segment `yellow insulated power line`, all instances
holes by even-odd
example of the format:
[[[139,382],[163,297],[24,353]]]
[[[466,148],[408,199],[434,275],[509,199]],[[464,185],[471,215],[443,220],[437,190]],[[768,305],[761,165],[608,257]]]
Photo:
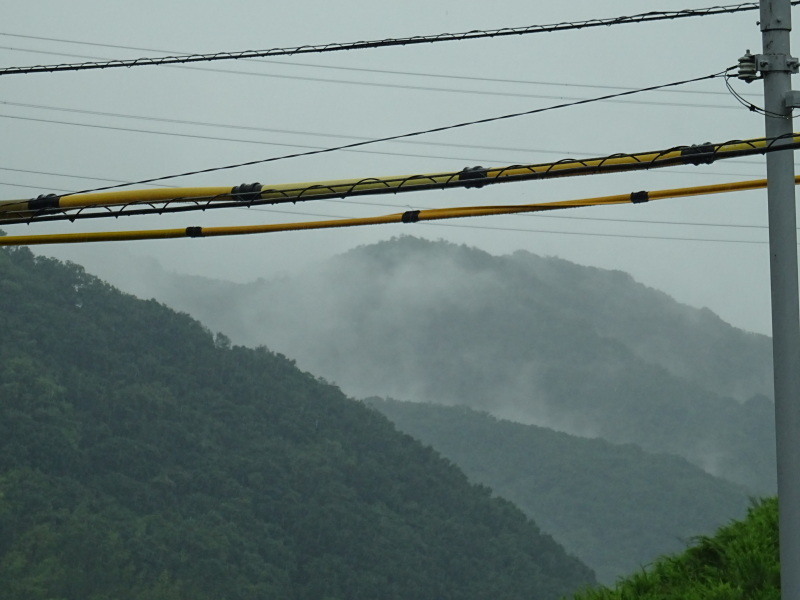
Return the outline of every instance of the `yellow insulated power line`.
[[[247,206],[337,198],[463,187],[476,187],[509,182],[666,167],[678,164],[709,164],[718,160],[800,147],[800,134],[792,134],[791,138],[779,139],[763,138],[714,144],[710,143],[634,154],[621,154],[589,159],[567,159],[556,162],[491,168],[475,167],[453,172],[273,185],[248,184],[232,187],[203,187],[114,191],[40,196],[34,199],[0,201],[0,222],[11,223],[106,216],[113,217],[131,214],[157,214],[239,206]],[[80,211],[94,208],[105,208],[108,212],[84,214],[67,214],[66,211]],[[124,208],[118,211],[109,210],[115,206]]]
[[[570,208],[646,202],[654,200],[695,196],[766,188],[767,179],[652,191],[643,191],[617,195],[537,204],[494,206],[481,206],[409,211],[374,217],[266,225],[215,227],[192,227],[173,229],[40,235],[0,237],[0,246],[9,246],[145,240],[197,237],[213,237],[348,227],[369,225],[418,222],[435,220],[547,211]],[[800,183],[800,176],[796,176],[795,183]]]

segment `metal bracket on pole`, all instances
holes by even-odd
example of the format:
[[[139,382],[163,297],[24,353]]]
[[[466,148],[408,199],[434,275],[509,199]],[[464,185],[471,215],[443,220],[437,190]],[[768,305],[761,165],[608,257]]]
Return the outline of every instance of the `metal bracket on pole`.
[[[785,106],[788,108],[800,108],[800,91],[790,90],[785,95]]]
[[[772,72],[787,72],[791,74],[797,74],[800,69],[800,61],[798,58],[783,54],[758,54],[754,56],[756,65],[759,72],[763,73]]]
[[[760,54],[752,55],[748,49],[744,56],[739,58],[738,71],[737,77],[747,83],[751,83],[759,78],[759,72],[762,77],[765,73],[782,72],[787,72],[790,74],[797,74],[800,70],[800,60],[787,54]]]

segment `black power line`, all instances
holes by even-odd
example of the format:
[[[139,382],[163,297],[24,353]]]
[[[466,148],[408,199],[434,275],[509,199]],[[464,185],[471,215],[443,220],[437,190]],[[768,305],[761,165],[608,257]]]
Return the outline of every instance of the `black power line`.
[[[141,180],[127,183],[84,190],[75,193],[87,193],[137,185],[149,184],[176,178],[219,171],[301,157],[352,149],[383,142],[395,141],[419,136],[505,120],[541,113],[554,110],[598,102],[644,92],[658,90],[716,78],[724,75],[737,67],[730,67],[717,73],[679,81],[587,99],[493,117],[486,118],[397,135],[354,142],[348,144],[267,158],[248,161],[240,163],[191,171]]]
[[[99,116],[169,123],[174,124],[240,130],[256,133],[261,132],[316,137],[358,140],[368,140],[368,138],[351,134],[339,134],[310,131],[282,129],[154,117],[40,105],[0,101],[1,105],[69,112]],[[258,140],[146,129],[88,123],[83,123],[14,115],[0,114],[0,118],[115,131],[183,138],[319,150],[324,149],[324,146],[286,142]],[[602,153],[547,150],[543,149],[439,142],[428,142],[416,140],[396,140],[395,143],[418,145],[440,148],[449,148],[511,152],[529,154],[550,154],[584,156],[595,156]],[[490,158],[449,154],[445,156],[410,152],[384,151],[360,149],[349,149],[345,151],[388,156],[480,162],[484,163],[511,162],[516,159],[502,160],[496,157]],[[717,175],[725,175],[747,177],[751,176],[740,173],[703,172],[670,170],[670,174]],[[743,164],[763,166],[763,161],[738,161]],[[125,183],[125,180],[109,180],[115,183]],[[104,180],[103,178],[83,177],[85,179]],[[15,170],[1,167],[0,170]]]
[[[751,3],[674,11],[653,11],[636,15],[520,27],[514,27],[491,30],[476,30],[465,32],[365,41],[256,50],[160,57],[148,57],[129,60],[119,60],[20,67],[8,67],[0,70],[0,75],[42,73],[104,69],[124,67],[165,65],[245,59],[317,53],[323,53],[376,48],[492,38],[583,29],[628,24],[735,13],[759,9],[759,3]],[[792,0],[791,5],[800,4],[800,0]]]

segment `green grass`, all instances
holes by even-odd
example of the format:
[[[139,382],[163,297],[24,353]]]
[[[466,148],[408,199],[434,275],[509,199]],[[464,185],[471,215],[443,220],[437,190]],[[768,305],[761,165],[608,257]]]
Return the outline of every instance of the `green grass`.
[[[585,591],[575,596],[576,600],[780,600],[780,584],[777,499],[771,498],[753,503],[745,520],[733,522],[723,527],[712,537],[698,537],[683,554],[662,558],[642,571],[619,581],[611,588],[599,588]]]

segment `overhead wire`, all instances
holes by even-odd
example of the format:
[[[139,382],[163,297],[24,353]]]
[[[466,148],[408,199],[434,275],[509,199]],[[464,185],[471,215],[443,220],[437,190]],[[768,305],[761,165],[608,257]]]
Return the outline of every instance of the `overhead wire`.
[[[315,131],[263,127],[257,126],[148,116],[36,104],[0,101],[0,105],[75,113],[106,117],[148,121],[152,122],[269,133],[328,138],[347,139],[363,141],[372,138],[344,133],[327,133]],[[316,149],[323,149],[323,146],[316,146],[269,141],[242,139],[164,131],[159,131],[94,124],[88,124],[13,115],[4,115],[0,114],[0,118],[5,118],[112,130],[139,133],[245,143]],[[437,147],[527,153],[556,154],[567,154],[581,156],[594,156],[600,153],[552,150],[548,149],[439,142],[401,139],[393,143]],[[468,157],[427,155],[416,153],[382,152],[371,150],[352,150],[358,152],[398,156],[491,162],[498,159]],[[738,173],[709,173],[715,175],[748,176]],[[763,162],[739,161],[739,164],[752,164],[763,166]],[[82,177],[86,179],[103,180],[95,177]],[[113,180],[119,183],[126,183],[120,180]],[[0,170],[9,170],[1,166]],[[687,171],[670,171],[684,173]]]
[[[220,171],[296,158],[329,153],[363,147],[369,145],[455,130],[482,124],[492,123],[555,110],[588,104],[619,97],[679,86],[720,77],[737,67],[730,67],[719,72],[689,79],[616,93],[588,99],[565,103],[492,117],[485,118],[401,134],[366,140],[325,148],[248,161],[216,167],[212,167],[114,185],[84,190],[76,193],[87,193],[153,183],[183,177]]]
[[[314,78],[308,78],[285,76],[285,78],[307,80],[318,82],[349,84],[417,91],[426,91],[431,92],[482,95],[513,98],[524,98],[550,100],[581,100],[586,98],[556,94],[542,94],[513,92],[494,90],[463,89],[374,82],[361,82]],[[647,106],[664,106],[684,108],[724,109],[738,109],[736,105],[724,104],[716,104],[649,100],[621,100],[612,98],[606,101],[613,103],[642,105]],[[2,101],[4,105],[72,112],[82,112],[86,114],[103,114],[99,111],[92,111],[25,103],[17,103],[9,101]],[[616,86],[579,86],[581,87],[605,89],[614,89],[624,91],[635,91],[635,88],[624,88]],[[111,113],[110,116],[124,116]]]
[[[106,117],[183,125],[258,132],[358,140],[367,140],[371,138],[349,134],[319,132],[223,123],[159,117],[45,105],[4,101],[0,100],[0,105],[47,110]],[[107,130],[217,141],[301,148],[320,150],[325,146],[226,137],[157,130],[141,129],[91,123],[83,123],[14,115],[0,114],[0,118],[65,125]],[[548,154],[564,153],[559,151],[514,147],[505,147],[412,140],[397,140],[395,143],[466,149]],[[452,156],[443,156],[414,153],[367,150],[350,150],[354,152],[383,155],[468,161],[497,162],[498,159]],[[716,172],[709,175],[749,176],[745,174]],[[762,162],[743,161],[739,164],[755,164],[762,166]],[[575,155],[592,156],[592,153],[566,152]],[[689,105],[671,104],[669,106],[687,106]],[[705,107],[710,105],[696,105]],[[126,182],[115,180],[119,183]]]
[[[79,175],[46,171],[16,168],[1,166],[0,171],[6,171],[22,173],[67,178],[100,181],[121,183],[126,180],[93,176]],[[37,189],[41,189],[42,186],[37,186]],[[165,185],[162,187],[173,187]]]
[[[522,214],[521,216],[534,216],[540,219],[557,219],[571,221],[602,222],[629,224],[643,224],[665,226],[714,227],[723,228],[769,229],[767,225],[678,221],[609,218],[605,217],[589,217],[539,214],[533,215]],[[261,212],[273,214],[287,214],[333,218],[340,218],[339,215],[316,213],[305,211],[290,211],[277,209],[273,206],[265,207],[252,206],[248,207],[235,207],[239,210],[253,212]],[[371,202],[340,199],[328,199],[320,202],[329,202],[336,206],[351,205],[378,207],[411,208],[411,206],[394,203]],[[73,175],[0,167],[0,170],[4,170],[61,177],[69,177],[83,179],[95,179],[105,181],[121,181],[112,179]],[[4,185],[34,189],[41,189],[41,186],[36,186],[5,182],[0,182],[0,185]],[[51,188],[52,191],[62,191],[66,192],[74,190]],[[675,172],[674,168],[670,169],[670,173]]]
[[[0,166],[0,171],[47,176],[51,177],[115,183],[125,183],[124,179],[115,179],[93,175],[77,175],[73,173],[64,173],[8,167]],[[671,168],[663,173],[669,175],[724,176],[742,178],[752,178],[759,175],[738,172],[712,171],[685,170],[676,168]],[[31,189],[40,191],[46,187],[49,193],[59,192],[63,195],[77,193],[77,189],[49,186],[25,184],[18,182],[2,181],[0,185]],[[407,154],[402,155],[408,156],[465,162],[484,162],[488,163],[499,162],[495,159],[461,158],[453,156],[432,156],[417,154]],[[536,149],[511,149],[518,152],[592,157],[600,154],[599,152],[591,153],[581,153]],[[337,198],[326,200],[337,204],[382,205],[375,202],[359,202]],[[732,159],[738,164],[756,164],[764,167],[763,161],[744,161],[740,159]],[[174,188],[178,186],[155,183],[155,187]],[[491,149],[510,150],[507,148],[500,148],[476,146],[476,149]],[[470,148],[470,145],[448,144],[442,145]],[[258,210],[254,207],[238,207],[244,210]],[[511,163],[510,159],[502,162]]]
[[[15,187],[25,188],[30,189],[41,189],[41,186],[36,186],[25,184],[16,183],[14,182],[0,181],[0,185]],[[72,190],[64,188],[51,188],[52,190],[58,192],[68,192]]]
[[[51,119],[47,119],[0,114],[0,118],[6,118],[33,122],[85,127],[90,129],[94,129],[156,135],[181,138],[249,144],[293,148],[310,149],[310,152],[292,155],[288,157],[297,157],[314,154],[327,150],[325,146],[271,140],[267,141],[187,133],[161,131],[108,125],[76,123]],[[383,150],[372,150],[356,148],[342,147],[341,151],[374,155],[445,160],[464,162],[469,161],[476,161],[496,163],[498,158],[482,158],[451,155],[445,156],[429,154]],[[118,181],[118,185],[108,186],[86,190],[76,190],[70,193],[85,193],[134,185],[140,183],[158,184],[159,179],[135,182]],[[310,136],[319,135],[326,137],[339,137],[347,139],[370,140],[361,136],[305,133]],[[164,179],[172,179],[185,175],[177,175]],[[465,149],[471,146],[462,145]],[[187,173],[192,175],[197,173]]]
[[[249,139],[201,134],[147,129],[90,123],[85,123],[16,115],[0,114],[0,118],[38,123],[44,123],[104,130],[203,140],[318,150],[324,150],[323,146],[283,141],[258,139]],[[65,108],[47,107],[31,105],[33,107],[104,116],[207,127],[232,129],[255,132],[263,132],[345,139],[368,140],[369,138],[347,134],[330,134],[239,125],[229,125],[196,121],[143,116]],[[483,158],[448,155],[446,156],[407,152],[355,149],[344,148],[343,150],[353,152],[389,156],[467,161],[498,162],[497,158]],[[397,143],[418,144],[437,147],[452,147],[465,149],[520,152],[531,153],[556,153],[556,151],[532,149],[485,146],[470,144],[459,144],[439,142],[427,142],[403,140],[396,140]],[[20,106],[23,104],[0,101],[0,105],[5,104]],[[744,161],[740,164],[762,164]],[[119,184],[125,185],[127,183],[119,180]],[[733,176],[748,176],[732,173]],[[581,153],[589,157],[590,153]]]
[[[275,65],[384,74],[454,80],[475,81],[496,84],[514,84],[595,89],[631,90],[636,89],[632,87],[578,83],[529,80],[459,75],[444,73],[430,73],[303,63],[256,59],[245,59],[249,62]],[[207,72],[340,84],[442,92],[485,94],[512,97],[526,97],[555,98],[550,96],[508,92],[458,89],[385,83],[374,81],[355,81],[336,79],[216,68],[188,67],[180,65],[171,65],[175,68]],[[62,39],[0,32],[0,36],[8,36],[86,45],[137,50],[166,54],[169,51],[144,48]],[[30,49],[0,46],[0,49],[83,58],[100,59],[100,57]],[[659,92],[668,93],[707,95],[729,95],[729,92],[710,90],[692,90],[666,89]],[[724,105],[710,105],[702,104],[695,106],[713,108],[731,108]],[[641,104],[664,105],[673,105],[669,103],[643,102]],[[680,104],[684,106],[691,107],[696,105]]]
[[[739,103],[750,111],[761,115],[773,118],[784,119],[787,117],[780,113],[771,112],[764,109],[749,101],[737,91],[733,87],[730,82],[731,77],[731,73],[726,73],[724,80],[727,89],[730,95],[734,97]]]
[[[357,140],[363,141],[371,138],[345,133],[326,133],[302,130],[264,127],[253,125],[245,125],[149,116],[46,105],[5,101],[0,100],[0,105],[25,108],[30,108],[105,117],[127,119],[181,125],[227,129],[244,131]],[[0,118],[4,118],[75,126],[160,135],[235,142],[322,149],[318,146],[279,143],[280,142],[188,134],[177,132],[148,130],[90,123],[79,123],[14,115],[0,114]],[[396,143],[441,147],[481,150],[534,153],[564,153],[560,151],[501,146],[485,146],[474,144],[466,144],[412,140],[397,140]],[[385,153],[391,155],[430,158],[451,158],[415,154],[393,153]],[[453,157],[458,160],[488,160],[482,159]],[[582,153],[568,152],[572,154],[592,155],[590,153]],[[369,153],[378,153],[374,151],[363,151]]]
[[[552,219],[566,221],[575,221],[625,224],[666,226],[727,228],[740,229],[768,230],[768,225],[733,223],[721,223],[686,221],[666,221],[662,220],[598,217],[593,217],[570,215],[561,215],[537,213],[521,213],[517,216],[539,219]],[[271,206],[266,208],[262,207],[241,208],[238,210],[261,212],[268,214],[285,214],[298,215],[306,217],[337,218],[348,218],[341,215],[294,210],[288,211]],[[362,202],[342,200],[329,200],[334,206],[345,205],[355,205],[375,207],[396,208],[415,210],[411,205],[406,204],[375,202]]]
[[[666,221],[662,220],[598,217],[593,217],[570,215],[561,215],[537,213],[521,213],[517,216],[539,219],[552,219],[566,221],[579,221],[593,223],[606,223],[665,226],[672,227],[705,227],[762,230],[768,230],[769,226],[765,225],[734,223],[720,223],[689,221]],[[348,218],[341,215],[319,213],[304,211],[289,211],[270,207],[266,208],[256,207],[247,208],[243,207],[239,210],[261,212],[271,214],[285,214],[298,215],[306,217],[337,218]],[[336,206],[343,204],[376,207],[402,208],[410,210],[415,210],[411,205],[405,204],[374,202],[362,202],[342,200],[328,200]],[[537,230],[525,230],[537,232]]]
[[[247,62],[294,67],[305,67],[330,70],[337,70],[417,77],[471,81],[495,84],[504,84],[615,90],[629,90],[636,89],[627,86],[529,80],[459,75],[444,73],[431,73],[341,66],[256,59],[246,59]],[[436,88],[425,86],[394,84],[375,81],[360,81],[304,76],[215,68],[206,68],[194,66],[170,65],[169,68],[236,75],[285,79],[304,81],[403,89],[484,94],[526,97],[526,95],[509,92],[486,92],[479,90],[465,90],[454,88]],[[5,50],[82,58],[100,59],[102,57],[6,46],[0,46],[0,50]],[[709,90],[680,90],[666,89],[661,93],[708,95],[728,95],[728,92]],[[69,43],[107,46],[104,44],[93,44],[89,42],[62,40]],[[163,53],[166,51],[151,49],[141,49],[146,51]],[[42,39],[38,36],[18,36]],[[16,34],[0,33],[0,36]],[[111,47],[120,47],[115,45],[107,45]],[[527,97],[538,97],[532,94]]]
[[[524,233],[563,235],[591,237],[672,241],[691,242],[729,243],[742,244],[768,245],[768,241],[715,238],[706,238],[634,234],[624,234],[589,232],[581,232],[558,230],[519,228],[479,225],[474,225],[447,223],[438,223],[425,223],[421,225],[434,225],[438,227],[446,227]],[[544,215],[535,215],[541,217]]]
[[[206,227],[192,226],[184,228],[152,230],[11,236],[0,237],[0,246],[34,245],[115,241],[125,241],[246,235],[292,231],[325,229],[385,224],[405,224],[448,219],[526,213],[592,206],[603,206],[631,203],[635,204],[663,199],[689,197],[694,196],[764,188],[767,184],[767,179],[733,184],[719,184],[707,186],[636,192],[625,194],[546,203],[496,206],[475,206],[439,209],[413,210],[383,216],[293,223],[219,227]],[[795,184],[800,183],[800,176],[796,176]]]
[[[481,187],[494,184],[602,173],[643,170],[683,164],[704,165],[723,159],[800,148],[800,133],[787,136],[673,147],[669,149],[628,154],[617,154],[591,159],[564,159],[556,162],[487,168],[481,167],[468,167],[460,171],[315,182],[300,184],[263,185],[258,183],[229,186],[130,190],[58,195],[54,194],[41,195],[32,199],[0,201],[0,221],[8,223],[112,217],[179,212],[338,198],[380,194],[391,194],[438,189]],[[734,189],[748,182],[725,184]],[[101,212],[82,212],[87,209],[99,209]],[[151,208],[138,208],[141,203]],[[77,214],[67,211],[78,210]]]
[[[733,223],[694,222],[688,221],[667,221],[655,220],[633,219],[615,219],[603,217],[589,217],[550,215],[535,215],[538,218],[561,219],[600,222],[606,222],[621,223],[675,226],[734,228],[768,230],[768,225],[764,225]]]
[[[435,91],[462,91],[460,90],[450,90],[434,88],[425,88],[419,87],[416,89],[432,89]],[[147,117],[141,117],[121,115],[108,114],[105,116],[118,116],[130,118],[142,118],[147,119]],[[35,106],[32,107],[39,108],[48,108],[54,110],[71,110],[69,109],[61,109],[54,107],[49,107]],[[585,86],[588,87],[606,87],[610,88],[613,86]],[[217,124],[205,124],[211,126],[222,126]],[[91,113],[91,111],[79,111],[77,110],[73,112],[87,112]],[[692,105],[695,106],[709,106],[707,105]],[[233,141],[247,141],[245,140],[230,140]],[[357,82],[344,82],[347,83],[359,83]],[[663,90],[666,91],[676,91],[674,90]],[[635,92],[640,90],[630,90]],[[793,4],[800,3],[800,2],[794,2]],[[705,92],[697,92],[700,93],[707,93]],[[17,185],[15,184],[7,184],[10,185]],[[618,88],[611,88],[614,89],[620,89]],[[589,101],[595,100],[594,98]],[[6,103],[9,104],[15,104],[13,103]],[[543,82],[537,82],[541,84]],[[159,119],[153,119],[156,120],[161,120]],[[424,75],[423,73],[419,75]],[[475,93],[480,93],[479,91]]]
[[[255,50],[161,57],[148,57],[131,60],[115,60],[94,62],[0,68],[0,75],[45,73],[145,66],[153,66],[280,56],[290,56],[313,53],[325,53],[446,42],[471,40],[585,29],[590,28],[708,16],[758,10],[759,4],[752,3],[673,11],[652,11],[629,16],[566,22],[546,25],[536,25],[488,30],[475,30],[464,32],[365,41]],[[800,0],[791,0],[790,5],[799,4]]]
[[[615,85],[516,79],[445,73],[437,73],[332,65],[317,63],[291,62],[261,59],[244,59],[249,63],[330,70],[411,77],[434,78],[438,80],[451,80],[503,84],[583,88],[587,89],[626,90],[636,89],[630,87]],[[291,79],[307,81],[362,85],[377,87],[404,87],[373,81],[356,81],[280,74],[217,68],[189,67],[175,65],[172,67],[198,71],[248,76]],[[0,36],[24,38],[52,42],[152,52],[166,55],[179,53],[177,51],[110,44],[0,32]],[[100,60],[104,57],[16,47],[0,46],[0,49],[15,51]],[[668,89],[662,93],[700,95],[728,95],[728,92],[713,90],[692,90]],[[432,89],[444,91],[467,92],[472,91],[447,88],[429,88],[422,86],[408,86],[412,89]]]

